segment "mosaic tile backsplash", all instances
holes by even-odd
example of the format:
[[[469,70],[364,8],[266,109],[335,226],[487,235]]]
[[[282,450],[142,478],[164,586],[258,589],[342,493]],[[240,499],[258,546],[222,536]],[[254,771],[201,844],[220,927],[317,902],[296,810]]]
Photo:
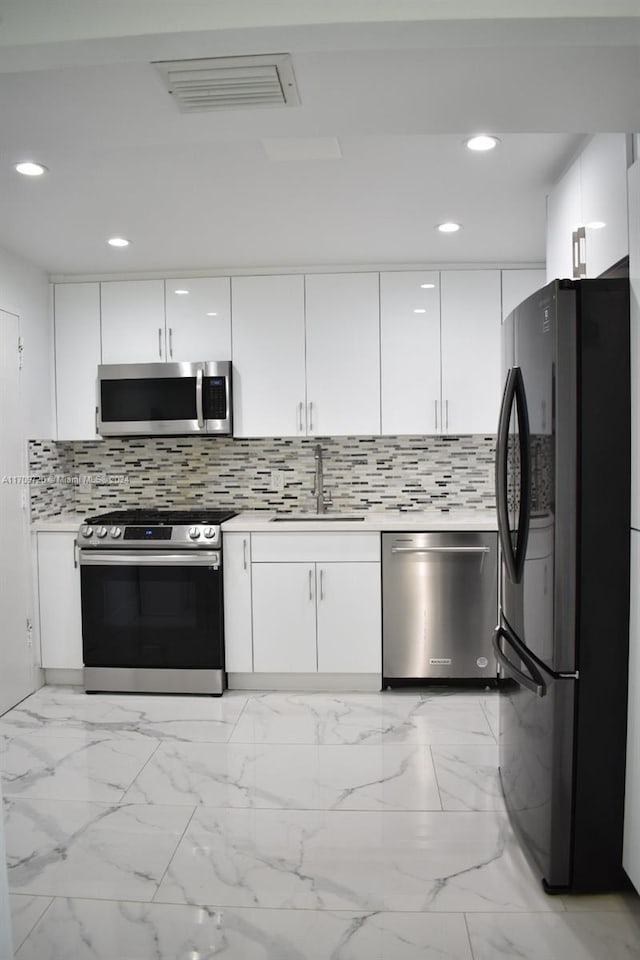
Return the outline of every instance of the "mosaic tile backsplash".
[[[332,495],[331,511],[454,509],[489,509],[494,507],[494,437],[477,436],[445,437],[380,437],[238,440],[227,438],[133,438],[87,442],[30,441],[30,473],[49,483],[31,483],[31,517],[39,519],[70,511],[84,513],[134,506],[152,506],[156,508],[206,506],[239,510],[315,510],[313,495],[314,447],[322,443],[325,485]],[[272,489],[272,471],[279,471],[284,484],[282,491]]]

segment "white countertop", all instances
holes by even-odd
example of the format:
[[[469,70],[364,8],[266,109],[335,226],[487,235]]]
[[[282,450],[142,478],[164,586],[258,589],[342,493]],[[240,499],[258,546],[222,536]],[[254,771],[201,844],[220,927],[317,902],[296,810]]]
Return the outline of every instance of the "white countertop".
[[[241,532],[294,532],[321,531],[332,532],[349,531],[372,532],[405,530],[422,531],[497,531],[497,519],[495,510],[452,510],[448,512],[432,510],[415,512],[386,511],[382,512],[350,513],[345,512],[343,516],[363,516],[363,520],[339,520],[340,514],[336,514],[334,519],[316,519],[312,513],[299,520],[272,520],[278,515],[274,512],[262,511],[245,511],[222,524],[222,533]],[[301,513],[292,515],[300,517]]]
[[[43,519],[37,519],[32,522],[30,526],[31,531],[36,533],[41,532],[77,532],[80,526],[84,521],[86,514],[74,513],[66,513]]]

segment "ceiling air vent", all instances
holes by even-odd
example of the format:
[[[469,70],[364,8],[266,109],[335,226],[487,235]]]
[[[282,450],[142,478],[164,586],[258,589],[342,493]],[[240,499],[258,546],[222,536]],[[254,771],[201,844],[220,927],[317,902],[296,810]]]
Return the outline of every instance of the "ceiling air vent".
[[[170,94],[174,97],[181,112],[196,112],[214,110],[299,105],[299,100],[290,55],[286,54],[248,56],[159,62],[153,64],[160,74]]]

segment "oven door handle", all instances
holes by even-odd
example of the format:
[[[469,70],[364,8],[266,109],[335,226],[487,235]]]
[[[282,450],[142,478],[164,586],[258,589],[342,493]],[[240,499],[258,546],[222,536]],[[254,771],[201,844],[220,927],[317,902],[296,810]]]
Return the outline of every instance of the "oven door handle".
[[[109,549],[93,551],[80,549],[80,565],[117,566],[207,566],[216,569],[220,567],[221,557],[219,552],[186,550],[181,552],[154,552],[143,550],[122,551],[118,552]]]

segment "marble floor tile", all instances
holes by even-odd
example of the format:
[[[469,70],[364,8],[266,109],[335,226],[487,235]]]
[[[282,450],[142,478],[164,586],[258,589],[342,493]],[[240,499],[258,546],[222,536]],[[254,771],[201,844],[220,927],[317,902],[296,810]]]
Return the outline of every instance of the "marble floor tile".
[[[488,696],[482,700],[482,706],[487,718],[493,734],[497,741],[498,738],[499,699],[496,694],[492,696]]]
[[[4,795],[35,798],[91,800],[117,803],[160,743],[149,738],[130,739],[114,739],[107,734],[94,734],[82,739],[74,738],[60,739],[29,734],[7,740],[0,749],[0,771]]]
[[[441,797],[443,809],[452,811],[457,810],[479,811],[484,810],[504,810],[505,807],[498,769],[498,747],[493,744],[432,746],[431,750]]]
[[[151,900],[193,812],[192,808],[181,806],[112,805],[74,801],[11,799],[5,801],[5,832],[10,892],[48,895]]]
[[[17,955],[16,960],[160,960],[212,960],[219,956],[231,960],[472,960],[464,918],[461,914],[435,915],[312,911],[237,909],[81,900],[56,900],[43,919],[32,932]]]
[[[220,697],[150,696],[121,694],[99,695],[87,695],[79,687],[44,687],[0,718],[0,735],[17,736],[25,732],[38,733],[44,737],[83,737],[106,733],[113,737],[141,737],[188,742],[219,742],[227,740],[247,701],[249,695],[231,691]]]
[[[9,896],[12,931],[12,938],[14,953],[16,952],[52,902],[52,897],[21,895],[13,894]]]
[[[577,894],[569,895],[563,895],[561,899],[566,910],[572,912],[615,912],[640,913],[640,895],[634,891],[594,895]]]
[[[342,696],[322,694],[272,694],[250,698],[231,736],[231,742],[263,743],[351,744],[423,743],[495,743],[485,714],[477,698],[424,698],[420,696],[396,697],[383,693]]]
[[[257,808],[395,810],[441,810],[440,798],[430,753],[419,745],[352,746],[249,744],[181,744],[169,743],[160,747],[133,783],[125,796],[126,801],[147,803],[205,805],[215,807],[253,807]]]
[[[197,809],[154,899],[161,902],[309,909],[341,909],[375,911],[510,911],[563,909],[560,902],[545,896],[537,879],[533,876],[512,833],[505,813],[292,811],[264,810],[216,810],[204,807]]]
[[[640,956],[640,914],[586,912],[552,915],[534,914],[509,915],[485,914],[468,915],[467,919],[474,960],[551,960],[637,960]]]

